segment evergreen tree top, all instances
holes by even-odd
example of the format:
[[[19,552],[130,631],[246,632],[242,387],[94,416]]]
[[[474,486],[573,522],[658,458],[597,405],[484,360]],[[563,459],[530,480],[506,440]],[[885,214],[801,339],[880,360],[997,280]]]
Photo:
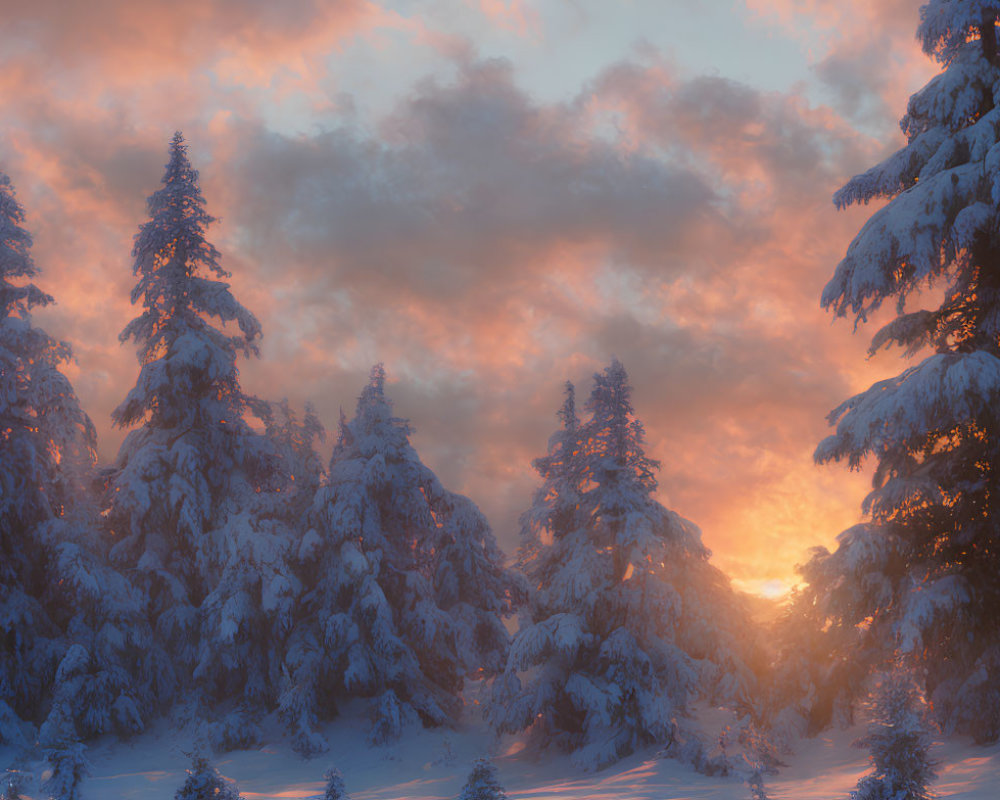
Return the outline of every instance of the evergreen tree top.
[[[860,323],[887,298],[896,296],[901,318],[873,341],[873,349],[892,343],[914,348],[948,341],[954,334],[968,327],[957,318],[969,319],[968,300],[980,283],[975,268],[995,245],[997,203],[1000,199],[1000,156],[995,148],[1000,111],[995,102],[1000,93],[1000,60],[997,56],[996,20],[1000,3],[980,0],[933,0],[922,7],[918,36],[927,52],[941,62],[945,69],[911,97],[900,124],[908,143],[881,163],[854,177],[833,196],[838,209],[884,196],[891,202],[875,212],[853,241],[822,296],[822,304],[842,317],[851,311]],[[938,311],[902,315],[906,299],[914,290],[944,278],[950,283]]]
[[[995,0],[931,0],[920,9],[920,24],[917,34],[925,52],[946,66],[951,64],[959,53],[969,45],[981,48],[988,60],[994,61],[997,53],[996,42],[996,25],[1000,17],[1000,3]]]
[[[350,797],[346,790],[345,783],[339,770],[332,768],[325,773],[326,787],[322,800],[350,800]]]
[[[162,269],[173,261],[172,265],[188,276],[194,276],[199,266],[218,277],[229,277],[219,264],[220,255],[217,249],[205,240],[205,231],[216,219],[205,211],[205,200],[198,183],[199,173],[190,163],[182,134],[176,131],[170,145],[168,161],[160,187],[147,199],[147,206],[151,219],[141,226],[133,246],[134,272],[138,274]],[[141,281],[133,291],[133,303],[141,296],[143,290]]]
[[[905,800],[930,800],[936,795],[928,788],[936,777],[936,763],[929,755],[932,740],[926,720],[927,704],[912,677],[903,669],[898,668],[882,675],[875,687],[869,703],[872,718],[866,735],[855,746],[868,747],[873,771],[860,780],[856,791],[852,792],[852,800],[881,800],[885,798],[901,798]]]
[[[360,447],[361,451],[369,454],[373,449],[381,451],[387,447],[392,450],[400,450],[408,446],[408,438],[412,431],[407,420],[393,416],[392,402],[385,394],[386,371],[380,361],[372,367],[369,378],[358,399],[355,418],[341,429],[335,454],[344,450],[348,443]]]
[[[391,408],[391,402],[385,395],[385,384],[386,374],[383,363],[379,361],[371,369],[368,382],[363,389],[359,397],[357,407],[357,416],[361,417],[384,410],[388,412]]]
[[[543,478],[550,479],[569,476],[573,472],[581,444],[579,438],[580,421],[576,413],[575,388],[571,381],[567,381],[564,386],[565,399],[557,414],[563,426],[549,438],[548,453],[533,460],[532,465]]]
[[[348,420],[342,406],[339,411],[337,438],[334,445],[333,453],[333,457],[335,457],[347,448],[351,442],[351,435]]]
[[[579,419],[576,414],[575,391],[574,384],[570,381],[566,381],[564,385],[565,400],[557,415],[563,424],[563,428],[568,431],[575,431],[579,426]]]
[[[585,407],[592,417],[582,429],[583,449],[587,472],[592,480],[601,485],[610,481],[631,485],[648,495],[655,490],[657,483],[654,472],[660,467],[659,462],[646,456],[643,447],[645,435],[642,423],[635,418],[631,398],[632,389],[625,368],[617,358],[613,358],[611,364],[602,372],[594,374],[594,387]]]
[[[460,795],[458,800],[507,800],[507,796],[497,777],[496,769],[489,759],[481,758],[475,761],[474,766]]]
[[[218,424],[220,420],[234,423],[249,403],[239,388],[235,358],[237,349],[247,355],[256,354],[261,330],[258,320],[232,296],[227,283],[215,279],[228,276],[219,264],[220,253],[205,237],[206,227],[216,220],[205,211],[205,201],[198,184],[198,174],[188,159],[183,137],[178,132],[173,138],[161,187],[147,200],[151,218],[139,228],[133,248],[133,272],[139,278],[132,292],[132,303],[142,302],[144,311],[121,331],[120,340],[134,339],[139,346],[138,356],[142,369],[137,385],[112,415],[117,425],[128,426],[151,414],[158,426]],[[211,324],[213,318],[222,323],[236,321],[240,333],[232,336]]]
[[[220,774],[217,769],[204,754],[197,752],[191,755],[191,765],[187,772],[187,777],[184,783],[175,794],[175,800],[243,800],[237,788],[225,780]]]
[[[60,365],[71,357],[71,347],[31,324],[30,308],[53,302],[53,298],[25,280],[38,272],[31,255],[32,237],[22,225],[26,214],[17,199],[9,177],[0,171],[0,415],[5,433],[0,439],[0,443],[17,442],[5,457],[11,470],[22,474],[8,486],[21,487],[0,493],[0,511],[14,507],[56,508],[60,504],[54,485],[61,482],[59,476],[68,474],[70,462],[79,467],[92,463],[94,456],[95,431],[91,421],[82,410],[70,383],[59,371]],[[35,479],[48,484],[48,489],[40,493],[28,492],[20,482],[25,479],[24,470],[32,472]]]
[[[148,312],[124,329],[120,339],[134,338],[141,344],[157,340],[156,333],[169,320],[181,318],[189,325],[199,327],[204,324],[199,315],[214,316],[225,322],[236,320],[243,336],[229,338],[231,342],[248,353],[257,351],[255,341],[261,334],[260,325],[254,316],[234,300],[226,284],[204,276],[226,277],[230,275],[219,265],[220,253],[205,237],[207,227],[217,220],[205,211],[205,201],[198,183],[199,174],[190,163],[182,135],[178,132],[173,137],[161,187],[148,198],[147,205],[151,219],[140,227],[133,246],[133,272],[140,278],[132,293],[132,303],[142,300]]]
[[[29,278],[37,274],[37,269],[31,256],[32,237],[22,225],[26,214],[17,199],[10,177],[0,171],[0,319],[12,316],[25,316],[30,308],[36,305],[46,305],[53,302],[53,298],[32,284],[14,285],[10,279]]]

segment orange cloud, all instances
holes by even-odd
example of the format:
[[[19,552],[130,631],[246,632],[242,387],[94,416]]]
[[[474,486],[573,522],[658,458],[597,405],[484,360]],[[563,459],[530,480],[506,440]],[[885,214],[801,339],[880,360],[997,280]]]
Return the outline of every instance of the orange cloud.
[[[314,401],[331,428],[341,405],[350,412],[372,361],[386,361],[398,413],[413,420],[416,448],[449,486],[469,494],[487,512],[508,552],[516,546],[516,520],[535,484],[529,461],[543,452],[567,377],[587,396],[591,374],[617,354],[634,378],[636,409],[647,427],[649,455],[661,459],[660,498],[701,526],[718,563],[746,586],[793,579],[792,569],[812,544],[826,544],[857,517],[865,477],[811,464],[811,449],[826,434],[825,412],[898,364],[864,360],[865,341],[817,307],[820,290],[868,210],[836,213],[828,199],[838,186],[885,151],[886,142],[862,134],[837,109],[812,105],[797,93],[769,93],[717,77],[686,78],[655,53],[603,67],[559,102],[537,102],[509,62],[479,58],[463,41],[365,2],[275,4],[255,2],[125,4],[104,0],[87,8],[51,3],[12,7],[1,41],[28,43],[3,50],[6,129],[0,135],[0,167],[11,174],[27,209],[42,285],[59,303],[38,313],[38,322],[73,345],[79,361],[68,372],[98,426],[102,459],[111,460],[122,437],[107,417],[136,379],[135,355],[116,338],[135,311],[129,304],[132,233],[145,218],[144,199],[158,185],[170,133],[183,124],[211,212],[222,219],[210,235],[222,251],[236,295],[263,320],[263,358],[240,365],[245,388],[266,397]],[[415,81],[383,119],[359,121],[346,113],[299,136],[273,130],[274,108],[300,94],[334,115],[323,55],[361,36],[373,41],[389,30],[454,57],[451,77]],[[531,35],[533,21],[519,3],[483,4],[480,9]],[[789,6],[759,2],[795,21]],[[817,0],[807,8],[820,15],[828,5]]]

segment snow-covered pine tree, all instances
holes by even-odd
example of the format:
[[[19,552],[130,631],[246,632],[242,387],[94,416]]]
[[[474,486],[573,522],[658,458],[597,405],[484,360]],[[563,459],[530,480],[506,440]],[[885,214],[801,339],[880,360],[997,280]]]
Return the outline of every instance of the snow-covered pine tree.
[[[29,309],[53,300],[31,283],[23,283],[38,273],[30,254],[31,236],[21,225],[25,217],[8,177],[0,173],[0,635],[0,742],[21,744],[32,738],[20,724],[21,718],[38,719],[42,699],[59,659],[58,631],[41,601],[51,577],[50,556],[41,529],[57,512],[51,505],[66,499],[58,468],[62,447],[86,447],[93,443],[93,427],[78,406],[73,414],[70,385],[57,369],[69,356],[69,348],[31,325]],[[69,414],[51,414],[52,430],[42,430],[42,424],[49,421],[45,412],[55,403],[68,407]]]
[[[24,214],[7,176],[0,173],[0,742],[27,744],[35,739],[17,717],[36,724],[49,717],[42,729],[52,729],[58,717],[61,736],[72,740],[106,732],[131,733],[143,727],[133,678],[141,673],[148,633],[137,597],[123,577],[107,565],[107,548],[97,533],[96,512],[88,498],[95,443],[95,430],[59,366],[71,357],[69,347],[31,324],[30,308],[50,304],[53,299],[28,281],[38,272],[30,253],[31,237],[22,226]]]
[[[563,426],[550,437],[547,455],[534,459],[533,466],[542,478],[542,483],[534,494],[532,505],[520,516],[521,540],[518,552],[518,566],[526,576],[531,586],[536,586],[546,577],[538,572],[546,562],[537,557],[542,549],[551,545],[554,540],[577,528],[580,523],[582,467],[580,432],[580,421],[577,415],[574,385],[567,380],[564,387],[565,399],[557,415]]]
[[[667,742],[692,695],[701,692],[721,702],[746,702],[754,680],[746,661],[750,648],[744,637],[752,628],[722,575],[710,564],[697,527],[652,499],[657,463],[644,454],[642,425],[634,417],[627,374],[616,359],[603,373],[595,374],[595,386],[586,408],[591,418],[583,425],[577,424],[571,391],[560,413],[563,429],[551,438],[549,454],[535,463],[544,480],[532,508],[522,516],[525,566],[535,590],[528,615],[514,639],[505,671],[496,681],[488,715],[498,731],[513,733],[529,728],[541,747],[552,743],[572,752],[582,767],[602,767],[644,745]]]
[[[82,800],[81,785],[83,779],[90,774],[90,764],[86,757],[84,745],[78,742],[65,742],[56,747],[47,748],[46,755],[51,771],[50,775],[42,784],[47,799],[52,800]]]
[[[226,780],[206,756],[200,752],[196,752],[191,755],[191,765],[187,772],[187,777],[184,783],[174,795],[175,800],[243,800],[236,785]]]
[[[497,776],[495,767],[489,759],[481,758],[476,760],[460,795],[458,800],[507,800],[507,796]]]
[[[282,465],[282,470],[273,476],[279,481],[276,488],[280,490],[282,505],[288,508],[287,519],[301,524],[305,517],[318,489],[324,471],[321,459],[316,450],[316,442],[325,440],[326,432],[311,403],[305,403],[304,415],[301,422],[286,398],[276,403],[266,402],[253,398],[254,414],[264,423],[265,433]]]
[[[449,651],[443,656],[446,663],[458,660],[459,680],[491,678],[504,670],[510,643],[510,636],[503,622],[526,595],[526,588],[519,576],[503,567],[504,556],[497,545],[488,521],[476,505],[466,497],[449,492],[435,482],[427,481],[425,490],[428,506],[437,527],[437,542],[434,546],[432,581],[436,606],[449,620]],[[429,665],[433,662],[422,655],[421,661]]]
[[[71,493],[59,465],[64,456],[82,458],[94,449],[94,428],[79,406],[69,382],[58,369],[70,356],[69,346],[53,339],[31,323],[30,308],[49,304],[54,300],[28,281],[38,273],[30,253],[31,236],[22,226],[24,215],[8,176],[0,172],[0,657],[0,742],[20,743],[29,738],[18,719],[39,720],[45,695],[61,655],[58,627],[51,618],[47,601],[53,581],[53,556],[45,534],[48,524],[60,514]]]
[[[299,620],[290,638],[286,656],[288,681],[281,712],[295,731],[296,747],[308,753],[325,747],[313,730],[316,720],[335,715],[337,698],[370,697],[374,720],[369,738],[376,743],[395,738],[407,719],[418,718],[426,725],[440,725],[456,719],[465,678],[487,676],[503,662],[508,641],[499,618],[510,611],[510,597],[518,583],[505,570],[488,524],[470,500],[447,491],[410,445],[408,422],[394,416],[384,391],[385,371],[377,364],[359,399],[354,419],[342,420],[326,483],[315,497],[308,530],[298,554],[305,594]]]
[[[339,770],[332,768],[325,774],[326,785],[322,800],[350,800],[350,796],[347,792],[343,778]]]
[[[206,240],[205,230],[212,223],[180,133],[173,137],[162,185],[148,200],[150,220],[141,226],[133,247],[135,284],[131,299],[144,307],[119,338],[136,340],[141,368],[137,383],[111,415],[119,427],[138,426],[125,439],[108,482],[106,518],[115,543],[113,557],[132,572],[145,595],[160,649],[152,688],[160,702],[168,702],[179,682],[193,679],[205,702],[233,699],[233,687],[243,687],[242,699],[251,709],[274,699],[280,658],[275,642],[288,620],[296,585],[284,560],[294,540],[288,524],[274,516],[275,492],[289,480],[271,442],[251,429],[244,418],[254,407],[239,385],[236,354],[256,355],[260,324],[231,294],[215,247]],[[223,726],[243,726],[246,720],[239,716]],[[212,323],[236,323],[228,332]]]
[[[935,765],[929,755],[931,736],[926,723],[926,704],[911,676],[905,670],[897,669],[881,676],[873,692],[870,704],[872,717],[867,734],[856,746],[869,748],[873,771],[859,780],[856,790],[851,792],[851,800],[930,800],[934,795],[928,786],[936,778]]]
[[[314,448],[314,440],[323,436],[323,427],[309,405],[301,424],[286,400],[272,404],[252,399],[253,412],[265,423],[268,470],[257,477],[260,487],[230,514],[218,537],[226,549],[219,582],[202,603],[203,633],[195,676],[213,676],[221,698],[227,682],[239,675],[244,687],[243,700],[225,715],[217,712],[209,735],[213,750],[222,751],[249,746],[259,740],[260,732],[254,718],[259,710],[272,710],[280,690],[283,642],[294,620],[294,604],[302,588],[290,564],[294,544],[302,540],[307,512],[319,485],[322,464]]]
[[[898,316],[874,335],[871,352],[899,344],[910,356],[929,348],[933,352],[917,364],[846,401],[829,415],[837,431],[818,445],[817,462],[844,461],[856,469],[868,455],[876,460],[873,489],[863,503],[871,521],[842,533],[836,553],[819,552],[804,570],[809,601],[828,624],[844,631],[845,650],[875,670],[896,658],[888,644],[897,642],[924,675],[933,706],[948,728],[964,730],[985,741],[1000,736],[1000,533],[1000,218],[1000,60],[997,53],[997,25],[1000,3],[993,0],[933,0],[922,7],[918,36],[925,51],[940,62],[943,71],[911,97],[901,125],[908,143],[885,161],[850,180],[833,198],[838,207],[888,197],[855,238],[822,295],[822,304],[839,316],[853,315],[857,325],[886,300],[895,299]],[[906,310],[926,286],[936,288],[921,299],[935,299],[936,309]]]

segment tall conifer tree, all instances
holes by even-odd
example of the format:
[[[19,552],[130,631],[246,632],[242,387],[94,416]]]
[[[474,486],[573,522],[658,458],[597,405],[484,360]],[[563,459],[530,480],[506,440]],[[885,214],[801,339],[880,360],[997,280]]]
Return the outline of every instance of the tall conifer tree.
[[[125,438],[109,481],[107,519],[116,543],[113,553],[118,562],[132,570],[146,597],[162,654],[153,687],[160,700],[170,699],[179,682],[194,677],[204,702],[230,700],[235,686],[242,687],[242,701],[257,709],[274,700],[280,656],[275,641],[287,624],[296,586],[284,561],[294,538],[287,524],[275,515],[275,493],[291,480],[272,441],[252,431],[244,418],[260,405],[240,389],[237,355],[256,355],[261,329],[257,319],[232,296],[217,250],[206,238],[206,229],[215,219],[209,215],[182,137],[178,132],[172,140],[162,186],[148,200],[150,220],[141,226],[133,248],[136,283],[131,300],[142,305],[142,313],[123,330],[120,339],[136,341],[141,368],[136,385],[111,415],[120,427],[139,425]],[[240,717],[223,721],[221,727],[246,731],[249,723]],[[224,732],[221,744],[237,744]],[[219,328],[219,323],[235,323],[235,329]]]
[[[739,636],[750,628],[724,577],[712,566],[696,526],[653,500],[658,463],[645,455],[643,426],[634,416],[627,374],[616,359],[606,370],[595,375],[595,386],[586,407],[591,417],[580,425],[571,389],[560,412],[563,428],[551,438],[548,455],[534,462],[543,479],[533,507],[522,516],[522,561],[534,591],[527,616],[513,641],[505,672],[497,679],[489,714],[498,731],[512,733],[528,728],[541,746],[552,744],[572,751],[581,765],[602,767],[646,745],[667,742],[690,699],[701,694],[732,703],[746,702],[754,679],[746,663],[750,645]]]
[[[557,415],[563,426],[550,437],[547,455],[534,459],[533,466],[542,478],[542,483],[534,494],[532,506],[521,515],[521,543],[518,554],[518,562],[533,587],[546,578],[541,572],[546,561],[537,557],[542,549],[578,526],[581,512],[581,494],[580,421],[577,415],[574,385],[567,380],[564,388],[565,399]]]
[[[25,217],[8,177],[0,172],[0,740],[23,745],[36,739],[21,721],[44,722],[37,736],[43,745],[64,744],[105,732],[131,733],[141,728],[141,698],[135,695],[133,678],[142,672],[143,652],[148,638],[139,603],[127,582],[108,565],[106,547],[97,535],[94,510],[87,497],[95,455],[95,430],[59,367],[70,358],[70,348],[32,324],[30,310],[54,301],[29,281],[38,273],[30,253],[31,237],[22,226]]]
[[[843,674],[830,677],[849,695],[862,689],[865,669],[885,668],[901,651],[925,677],[934,708],[946,723],[988,740],[1000,735],[1000,522],[1000,163],[1000,59],[997,52],[998,2],[979,0],[932,0],[921,8],[918,35],[925,51],[940,63],[943,71],[912,96],[901,124],[907,144],[883,162],[850,180],[833,198],[838,208],[887,197],[855,238],[822,295],[822,304],[839,316],[851,315],[860,323],[887,300],[896,301],[897,317],[873,336],[871,353],[897,344],[909,355],[928,353],[920,362],[846,401],[829,415],[836,432],[818,445],[817,462],[842,461],[857,469],[868,456],[876,463],[872,490],[863,504],[870,520],[842,533],[835,553],[820,550],[802,571],[807,584],[802,603],[832,635]],[[913,310],[907,306],[930,297],[937,307]],[[918,290],[932,286],[942,291],[921,297]],[[865,668],[853,673],[845,667],[854,661]]]
[[[487,677],[502,667],[509,640],[501,618],[508,613],[517,584],[502,566],[502,558],[485,518],[468,498],[449,492],[421,461],[409,441],[408,421],[395,417],[385,391],[385,369],[376,364],[359,398],[354,419],[341,421],[340,433],[330,464],[328,482],[317,494],[310,518],[312,525],[299,551],[305,602],[289,642],[287,661],[289,680],[282,711],[296,733],[297,748],[310,753],[326,746],[313,729],[317,719],[334,716],[338,699],[371,697],[374,721],[369,736],[375,744],[396,738],[407,719],[418,719],[428,726],[454,721],[461,706],[460,693],[467,678]]]

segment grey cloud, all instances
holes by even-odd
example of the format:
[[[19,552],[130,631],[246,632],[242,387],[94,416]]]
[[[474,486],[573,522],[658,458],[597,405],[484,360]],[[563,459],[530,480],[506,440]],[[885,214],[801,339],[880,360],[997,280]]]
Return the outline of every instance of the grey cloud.
[[[357,130],[340,129],[309,138],[294,139],[258,132],[233,172],[241,176],[241,225],[254,232],[251,246],[266,247],[279,239],[290,243],[301,262],[356,286],[376,284],[424,296],[453,297],[502,269],[504,281],[517,280],[531,274],[549,249],[561,242],[607,241],[611,256],[659,270],[684,270],[676,254],[723,231],[713,192],[702,177],[688,169],[642,155],[625,156],[608,143],[587,134],[569,106],[540,107],[513,84],[510,67],[504,62],[479,62],[468,67],[453,86],[426,82],[380,127],[380,136],[366,136]]]
[[[882,132],[892,129],[896,120],[901,116],[899,102],[890,104],[884,95],[889,86],[889,74],[882,68],[885,58],[885,51],[883,42],[867,42],[862,47],[838,48],[814,66],[814,70],[821,83],[832,93],[834,105],[844,116],[873,131]]]

